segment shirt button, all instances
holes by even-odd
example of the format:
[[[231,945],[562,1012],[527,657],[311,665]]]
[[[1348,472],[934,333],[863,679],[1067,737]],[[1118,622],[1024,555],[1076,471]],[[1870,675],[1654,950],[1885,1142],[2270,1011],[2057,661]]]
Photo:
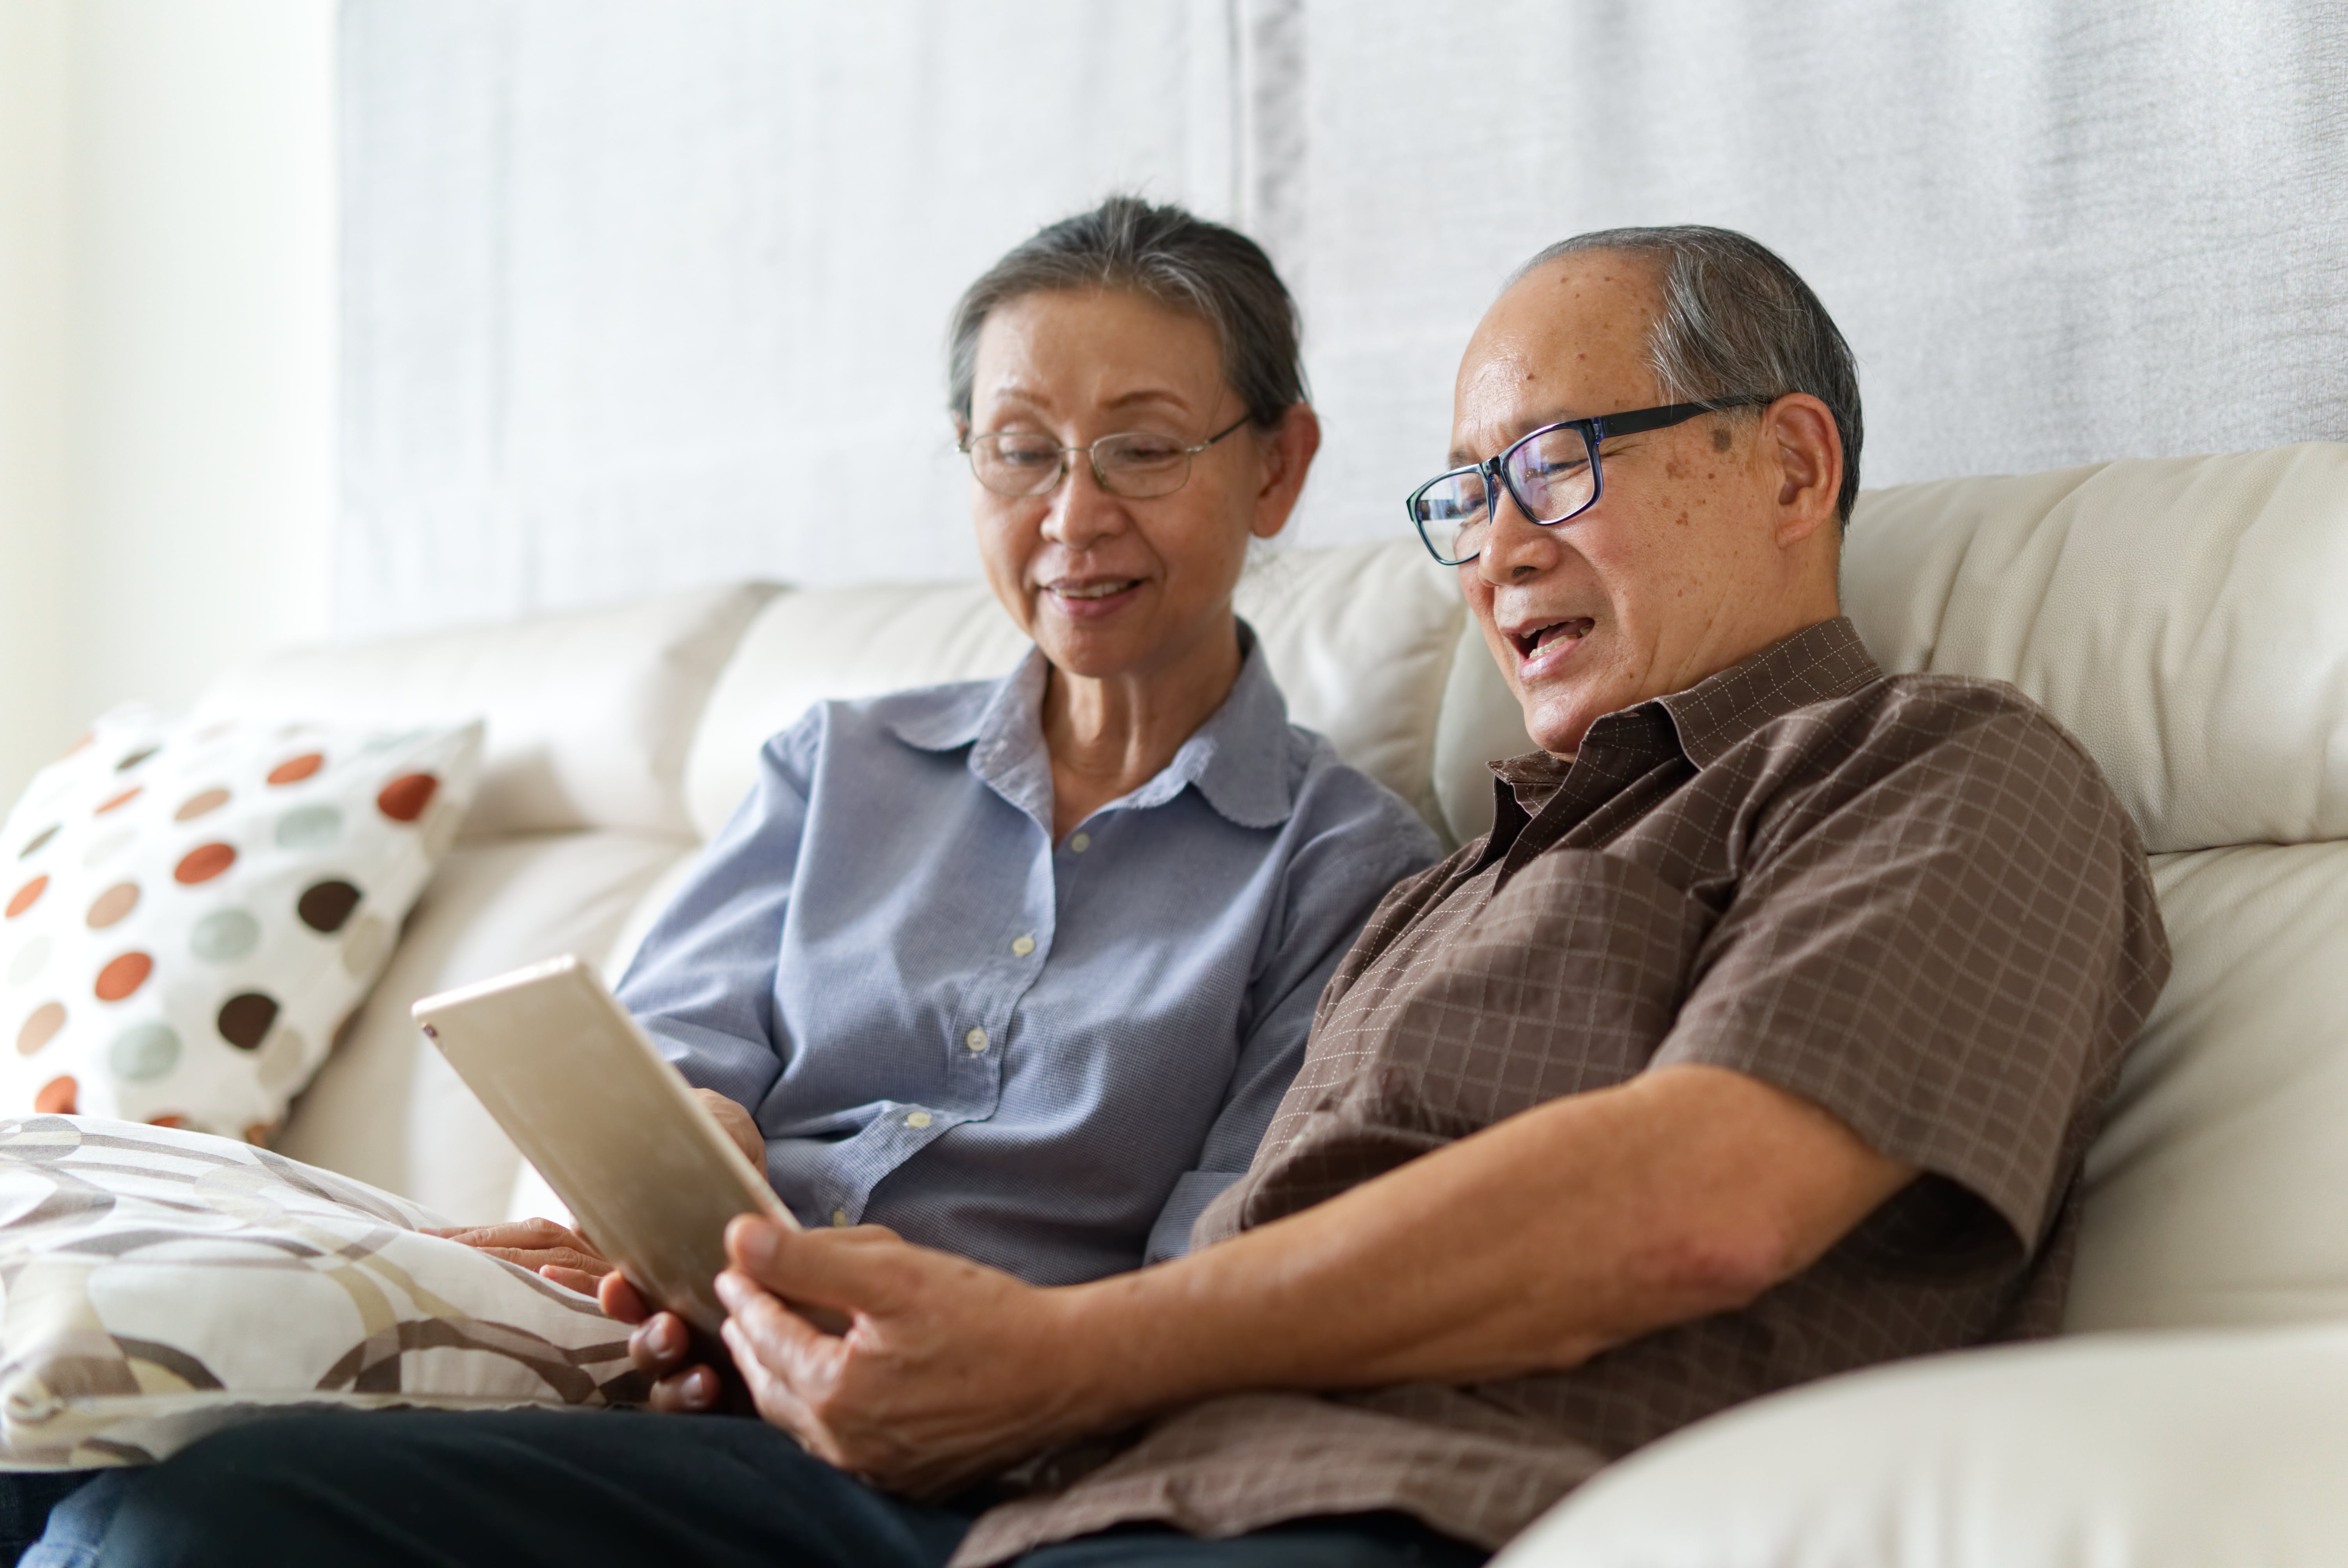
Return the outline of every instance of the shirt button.
[[[1090,848],[1092,841],[1087,834],[1080,832],[1074,835],[1068,842],[1069,847],[1073,853],[1082,854]]]
[[[835,1209],[831,1214],[831,1222],[834,1226],[839,1228],[846,1228],[850,1223],[849,1215],[844,1209]]]
[[[931,1114],[924,1111],[914,1111],[904,1118],[905,1124],[909,1127],[916,1129],[926,1128],[932,1121]]]
[[[1032,936],[1023,934],[1013,941],[1011,948],[1014,955],[1023,958],[1032,953],[1035,949],[1036,945]]]
[[[983,1028],[973,1027],[965,1034],[965,1044],[972,1052],[982,1052],[986,1049],[989,1042],[987,1033]]]

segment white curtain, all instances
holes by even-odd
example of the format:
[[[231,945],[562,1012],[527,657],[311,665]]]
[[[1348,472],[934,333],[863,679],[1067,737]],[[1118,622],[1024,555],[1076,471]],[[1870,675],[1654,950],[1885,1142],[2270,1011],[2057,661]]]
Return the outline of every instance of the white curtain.
[[[1770,9],[1724,0],[344,0],[344,422],[337,622],[356,635],[605,600],[688,583],[758,575],[799,583],[932,579],[973,570],[963,478],[942,406],[944,318],[967,280],[1035,227],[1124,188],[1239,224],[1267,244],[1304,305],[1309,370],[1329,438],[1291,538],[1313,545],[1395,535],[1401,495],[1441,460],[1457,354],[1499,279],[1541,244],[1599,225],[1703,220],[1743,229],[1781,251],[1818,288],[1860,356],[1869,484],[2348,436],[2348,31],[2337,0],[1984,0],[1950,7],[1814,0]]]

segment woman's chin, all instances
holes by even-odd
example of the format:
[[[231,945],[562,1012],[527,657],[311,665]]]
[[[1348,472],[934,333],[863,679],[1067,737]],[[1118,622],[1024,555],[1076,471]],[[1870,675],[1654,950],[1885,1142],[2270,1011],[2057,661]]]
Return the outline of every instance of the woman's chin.
[[[1047,636],[1045,627],[1038,625],[1034,640],[1052,666],[1064,674],[1087,680],[1112,680],[1146,669],[1148,661],[1119,641],[1096,635],[1072,634],[1065,629],[1052,629],[1059,634]]]
[[[1110,677],[1149,661],[1152,629],[1144,625],[1142,590],[1137,588],[1101,600],[1070,600],[1049,592],[1036,595],[1028,631],[1055,666],[1075,675]]]

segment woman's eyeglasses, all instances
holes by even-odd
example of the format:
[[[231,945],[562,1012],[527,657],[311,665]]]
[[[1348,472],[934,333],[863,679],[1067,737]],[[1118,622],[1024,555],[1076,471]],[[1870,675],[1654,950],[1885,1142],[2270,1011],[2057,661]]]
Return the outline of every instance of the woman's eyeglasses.
[[[1006,497],[1033,497],[1050,494],[1068,473],[1074,455],[1086,454],[1095,479],[1105,492],[1127,498],[1153,498],[1171,494],[1186,485],[1196,456],[1249,423],[1249,415],[1196,445],[1185,445],[1177,436],[1144,432],[1122,433],[1104,436],[1086,446],[1065,446],[1042,433],[998,432],[967,437],[960,445],[979,483],[991,492]]]

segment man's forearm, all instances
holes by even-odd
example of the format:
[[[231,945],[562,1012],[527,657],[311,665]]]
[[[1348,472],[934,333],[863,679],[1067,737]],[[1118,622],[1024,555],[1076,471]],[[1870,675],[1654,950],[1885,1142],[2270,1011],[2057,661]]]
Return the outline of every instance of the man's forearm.
[[[1421,1380],[1460,1382],[1574,1366],[1614,1343],[1742,1304],[1807,1265],[1912,1176],[1807,1102],[1722,1069],[1680,1068],[1657,1071],[1621,1087],[1556,1100],[1421,1158],[1340,1196],[1161,1266],[1055,1294],[1056,1326],[1065,1336],[1067,1376],[1086,1386],[1086,1426],[1107,1428],[1218,1393],[1242,1389],[1371,1387]]]

